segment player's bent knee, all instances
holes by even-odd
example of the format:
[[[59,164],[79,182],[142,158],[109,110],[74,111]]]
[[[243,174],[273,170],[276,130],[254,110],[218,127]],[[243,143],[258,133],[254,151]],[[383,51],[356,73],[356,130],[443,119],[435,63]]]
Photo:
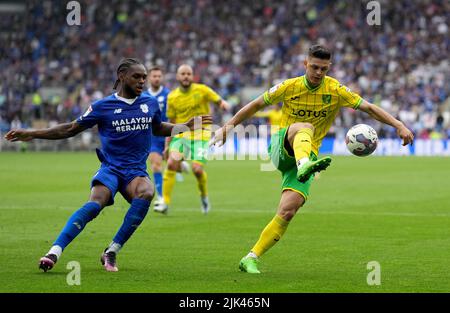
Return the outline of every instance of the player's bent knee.
[[[282,194],[282,196],[279,207],[277,213],[278,215],[287,221],[290,221],[296,214],[300,208],[305,202],[304,196],[296,192],[288,190],[285,190]]]
[[[162,172],[162,168],[161,164],[153,164],[151,170],[152,168],[152,172],[155,173],[160,173]]]
[[[154,196],[154,192],[145,192],[138,194],[138,196],[140,199],[144,199],[145,200],[150,201],[152,200]]]
[[[135,195],[135,198],[142,199],[147,201],[151,201],[153,199],[154,195],[154,189],[150,187],[148,188],[146,188],[138,189]]]
[[[296,214],[298,210],[294,209],[291,209],[283,210],[282,209],[278,211],[278,215],[283,219],[286,221],[289,221],[293,219],[293,218]]]
[[[289,129],[294,132],[296,132],[301,129],[304,128],[308,128],[312,130],[313,132],[315,129],[315,128],[311,123],[307,123],[299,122],[298,123],[294,123],[289,126]]]
[[[199,165],[194,163],[192,166],[192,170],[195,176],[201,176],[203,173],[203,167]]]
[[[180,161],[177,161],[169,158],[167,165],[167,168],[172,171],[178,171],[180,168]]]
[[[103,208],[108,205],[107,204],[109,199],[109,196],[99,196],[91,195],[90,199],[88,200],[91,202],[97,203],[101,208]]]

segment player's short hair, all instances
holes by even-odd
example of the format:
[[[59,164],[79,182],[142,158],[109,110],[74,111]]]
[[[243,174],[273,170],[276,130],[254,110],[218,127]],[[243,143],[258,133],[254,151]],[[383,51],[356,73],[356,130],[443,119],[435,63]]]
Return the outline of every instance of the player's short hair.
[[[153,71],[159,71],[163,72],[162,68],[158,66],[154,66],[150,67],[148,71],[149,71],[149,73]]]
[[[330,60],[331,58],[331,51],[327,48],[321,45],[314,45],[309,48],[308,55],[309,57],[313,57],[325,60]]]
[[[120,61],[120,62],[117,69],[117,78],[114,85],[113,89],[116,89],[120,81],[119,76],[120,73],[128,71],[131,66],[134,65],[138,64],[142,64],[143,63],[139,60],[135,58],[125,58]]]

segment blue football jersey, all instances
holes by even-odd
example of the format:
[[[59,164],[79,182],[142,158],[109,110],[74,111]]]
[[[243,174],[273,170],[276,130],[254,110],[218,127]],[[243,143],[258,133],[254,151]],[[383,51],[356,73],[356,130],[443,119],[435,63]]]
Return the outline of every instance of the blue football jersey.
[[[157,99],[147,94],[143,93],[138,97],[134,99],[126,99],[119,96],[116,93],[93,103],[84,114],[78,118],[76,122],[85,127],[89,128],[98,125],[99,132],[102,148],[99,157],[102,162],[119,169],[126,169],[133,168],[146,170],[146,162],[148,155],[149,148],[151,143],[149,139],[152,132],[152,124],[161,124],[161,113]]]
[[[167,97],[170,92],[170,90],[166,87],[161,86],[159,90],[156,93],[152,92],[150,88],[146,91],[142,92],[145,94],[150,95],[156,98],[158,102],[161,113],[161,120],[164,122],[168,121],[167,120],[166,112],[167,110]]]

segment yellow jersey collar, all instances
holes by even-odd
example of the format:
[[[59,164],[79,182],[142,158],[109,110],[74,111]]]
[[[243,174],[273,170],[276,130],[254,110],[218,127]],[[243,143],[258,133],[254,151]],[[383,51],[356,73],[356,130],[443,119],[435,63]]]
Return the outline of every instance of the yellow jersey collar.
[[[303,81],[307,89],[312,92],[318,90],[324,83],[325,77],[324,77],[319,85],[315,87],[312,87],[309,83],[306,77],[306,73],[304,76],[303,74]]]

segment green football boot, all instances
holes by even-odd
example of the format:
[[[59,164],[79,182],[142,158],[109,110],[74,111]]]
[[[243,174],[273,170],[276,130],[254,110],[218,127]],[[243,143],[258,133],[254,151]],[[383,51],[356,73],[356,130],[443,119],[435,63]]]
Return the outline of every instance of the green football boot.
[[[332,160],[329,156],[327,156],[320,159],[313,161],[309,160],[307,161],[302,165],[298,167],[297,172],[297,180],[303,183],[307,181],[314,173],[319,172],[326,169],[330,164]]]
[[[253,274],[259,274],[260,272],[257,267],[258,265],[258,260],[255,258],[249,257],[247,256],[242,258],[239,264],[239,268],[241,271]]]

